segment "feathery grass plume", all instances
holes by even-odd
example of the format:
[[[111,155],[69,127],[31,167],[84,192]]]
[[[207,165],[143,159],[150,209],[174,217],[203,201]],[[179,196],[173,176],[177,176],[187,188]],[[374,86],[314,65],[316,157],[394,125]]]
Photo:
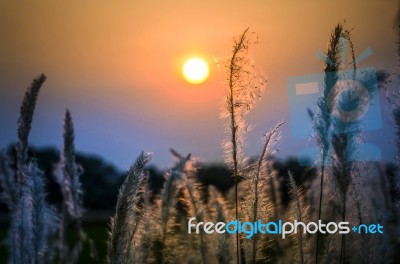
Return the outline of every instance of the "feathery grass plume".
[[[291,201],[289,205],[290,210],[290,215],[294,215],[293,219],[304,223],[308,221],[307,217],[308,213],[308,208],[305,203],[304,192],[302,188],[298,187],[295,181],[291,172],[288,171],[290,191]],[[307,236],[305,232],[305,226],[303,231],[298,230],[294,235],[296,239],[296,244],[297,250],[294,261],[302,264],[308,263],[308,257],[307,259],[308,251],[308,245]]]
[[[42,172],[38,168],[35,161],[28,163],[28,139],[31,127],[35,106],[39,91],[46,78],[43,74],[33,80],[26,92],[20,110],[20,116],[18,122],[18,141],[16,145],[16,154],[17,158],[16,162],[17,168],[15,176],[8,167],[5,154],[1,152],[0,157],[0,179],[3,190],[3,196],[9,208],[12,212],[8,243],[10,256],[9,263],[47,263],[51,262],[53,257],[52,251],[52,246],[49,242],[49,237],[53,235],[58,224],[54,209],[48,205],[45,199],[46,195],[44,184],[44,177]]]
[[[185,157],[180,156],[177,152],[171,149],[170,151],[178,161],[174,167],[170,171],[166,173],[166,180],[161,193],[160,208],[160,218],[159,231],[158,235],[159,239],[157,243],[158,252],[156,253],[157,263],[168,263],[173,262],[173,258],[177,256],[176,252],[178,252],[181,245],[176,239],[177,234],[174,234],[173,226],[175,225],[176,210],[175,206],[177,201],[178,182],[181,181],[186,167],[189,163],[191,158],[191,154],[189,154]]]
[[[279,130],[284,123],[285,122],[280,122],[271,129],[265,136],[265,142],[261,154],[258,159],[253,165],[254,169],[251,169],[255,175],[252,177],[251,182],[252,187],[251,190],[253,196],[251,200],[252,202],[251,208],[252,218],[252,222],[256,222],[259,218],[259,211],[261,211],[259,208],[260,203],[262,202],[266,203],[267,201],[265,197],[259,197],[267,194],[259,191],[260,180],[267,181],[265,173],[267,172],[266,163],[266,159],[272,155],[271,149],[278,141],[280,137],[279,134]],[[254,234],[252,238],[252,258],[252,264],[256,262],[258,250],[257,249],[263,247],[258,242],[259,234]],[[266,204],[263,205],[266,207]],[[264,217],[266,216],[262,215]]]
[[[149,177],[148,172],[145,174],[146,180],[143,180],[141,189],[143,190],[143,207],[140,214],[138,214],[138,222],[134,228],[137,232],[132,232],[130,247],[135,247],[132,249],[127,250],[133,253],[136,263],[143,263],[150,262],[151,258],[151,251],[153,235],[153,230],[155,225],[154,222],[157,221],[154,217],[154,207],[150,200],[151,193],[148,182]]]
[[[254,105],[264,90],[265,82],[262,78],[257,78],[253,65],[248,57],[249,47],[254,42],[249,35],[249,27],[245,31],[233,40],[232,53],[230,57],[222,61],[222,65],[225,70],[225,84],[228,89],[228,95],[225,101],[221,116],[229,119],[226,129],[228,136],[224,142],[225,154],[225,161],[232,169],[235,182],[235,211],[237,219],[239,215],[238,208],[239,199],[238,196],[238,188],[239,180],[245,175],[242,175],[245,164],[245,159],[242,152],[245,142],[245,133],[248,128],[245,123],[244,118]],[[236,235],[237,255],[238,264],[240,260],[240,245],[239,234]]]
[[[138,190],[136,196],[136,205],[135,220],[131,226],[131,230],[130,237],[127,250],[128,254],[128,257],[132,263],[140,263],[139,259],[140,259],[141,255],[138,249],[143,252],[144,248],[137,246],[144,242],[142,242],[143,232],[142,228],[144,219],[147,214],[149,202],[148,204],[149,197],[148,188],[148,174],[144,173],[139,183]]]
[[[353,155],[356,153],[358,143],[357,136],[360,130],[359,125],[361,124],[358,120],[350,123],[342,120],[346,120],[346,112],[335,111],[335,112],[331,113],[339,117],[332,120],[332,170],[332,175],[338,188],[342,204],[342,221],[346,222],[346,212],[348,191],[352,180],[352,172],[354,165],[351,160]],[[350,32],[347,30],[343,30],[342,33],[343,38],[347,40],[350,45],[351,51],[351,64],[353,67],[353,79],[356,75],[356,66],[353,45],[350,36]],[[354,105],[353,94],[345,94],[336,102],[344,109],[349,109]],[[346,263],[346,250],[345,235],[342,234],[340,261],[340,263]],[[348,88],[349,83],[337,83],[335,84],[339,91],[342,91]],[[360,100],[359,104],[362,106],[366,103]]]
[[[332,88],[338,80],[337,72],[340,64],[339,61],[340,45],[339,41],[342,35],[343,26],[339,23],[332,32],[327,54],[327,58],[324,70],[325,74],[324,80],[325,88],[322,96],[318,99],[317,106],[318,110],[314,120],[314,128],[317,140],[321,150],[321,164],[320,187],[318,214],[318,220],[321,219],[322,213],[323,192],[324,188],[325,164],[330,149],[331,139],[331,133],[330,129],[331,125],[331,114],[328,107],[329,103],[329,94]],[[319,245],[319,234],[317,234],[316,243],[315,263],[318,263]]]
[[[81,186],[80,177],[84,170],[76,163],[74,139],[74,130],[72,118],[70,112],[66,110],[64,119],[63,130],[63,150],[60,156],[60,160],[56,166],[53,175],[53,177],[60,187],[63,198],[62,210],[60,218],[59,243],[59,255],[61,263],[73,262],[77,262],[83,246],[83,242],[87,241],[90,246],[91,241],[84,232],[81,227],[81,221],[84,211],[82,204],[82,200],[83,192]],[[71,218],[76,223],[77,231],[79,239],[74,248],[70,251],[66,242],[65,236],[65,232],[68,226],[68,219]],[[93,256],[98,254],[96,252],[92,251]]]
[[[17,195],[17,191],[19,188],[14,174],[11,170],[9,165],[7,156],[5,154],[1,149],[0,151],[0,185],[2,189],[2,193],[0,198],[2,199],[10,210],[11,211],[14,209],[17,203],[18,199]]]
[[[82,205],[82,191],[81,186],[80,177],[82,173],[82,169],[76,162],[75,154],[74,137],[74,130],[72,118],[70,113],[67,109],[65,113],[64,121],[63,130],[64,128],[63,137],[64,141],[63,150],[62,154],[60,158],[60,162],[58,165],[59,171],[54,175],[56,182],[60,185],[64,199],[69,215],[74,219],[80,219],[84,213],[84,209]]]
[[[207,206],[202,198],[202,189],[199,182],[195,178],[196,169],[196,165],[192,159],[186,161],[186,164],[182,172],[182,176],[179,182],[183,187],[182,194],[182,203],[187,204],[188,216],[195,216],[197,222],[204,222],[204,218],[206,214],[206,210]],[[198,248],[201,258],[201,262],[205,263],[209,262],[211,258],[208,252],[208,244],[206,236],[200,231],[199,236],[200,239]],[[174,150],[170,149],[174,156],[181,160],[184,158]]]
[[[277,187],[277,180],[276,182],[277,171],[272,170],[270,162],[269,161],[266,167],[266,181],[262,181],[261,190],[268,194],[267,201],[264,205],[264,209],[268,212],[270,218],[275,222],[281,219],[282,211],[283,205],[282,207],[282,202],[280,198],[278,193],[279,191]],[[272,254],[275,258],[283,253],[284,249],[281,245],[279,237],[274,236],[270,237],[265,237],[266,241],[266,248],[267,253],[266,255],[270,258]],[[278,261],[276,258],[271,261]]]
[[[128,252],[129,247],[135,232],[135,227],[138,223],[138,215],[142,214],[142,211],[139,206],[139,203],[141,199],[140,194],[147,178],[144,175],[144,167],[151,159],[151,154],[142,152],[137,159],[128,172],[124,182],[120,188],[117,202],[115,215],[111,220],[110,237],[108,247],[108,263],[133,263],[131,256],[131,252]]]
[[[209,188],[210,199],[209,203],[212,208],[216,208],[212,212],[212,219],[215,219],[215,222],[222,222],[226,223],[231,219],[233,218],[233,211],[230,204],[213,186]],[[213,244],[215,251],[215,256],[218,263],[232,263],[233,259],[233,255],[234,253],[232,249],[233,243],[232,236],[225,232],[224,234],[215,234],[215,244]]]
[[[49,238],[56,232],[58,225],[55,211],[46,201],[46,194],[44,186],[44,178],[43,174],[39,169],[34,161],[22,167],[21,176],[23,179],[23,183],[21,187],[21,197],[19,197],[18,202],[12,214],[9,242],[10,250],[10,256],[9,263],[51,263],[52,259],[52,246],[49,242]]]
[[[278,190],[276,187],[276,172],[273,168],[272,159],[271,159],[276,151],[276,147],[281,137],[280,129],[285,122],[281,122],[276,125],[264,136],[262,145],[263,147],[260,156],[251,163],[247,172],[249,176],[245,178],[244,184],[241,184],[240,193],[244,194],[240,205],[241,215],[246,221],[255,222],[260,219],[264,221],[278,221],[281,217],[281,205],[280,200],[277,194]],[[282,250],[278,236],[265,236],[258,234],[254,234],[251,239],[245,240],[246,257],[250,263],[264,263],[277,262]]]
[[[34,111],[36,104],[37,99],[40,89],[46,78],[44,74],[41,74],[32,81],[31,86],[27,90],[24,97],[20,110],[20,115],[18,121],[18,141],[16,145],[17,165],[18,170],[21,170],[22,166],[27,162],[28,140],[29,135],[33,118]],[[17,172],[17,181],[21,180]]]
[[[218,263],[231,263],[231,262],[233,258],[231,248],[232,244],[231,237],[229,234],[225,233],[226,234],[218,235],[217,240],[218,238],[217,246],[216,255]],[[220,202],[217,201],[216,207],[217,211],[217,222],[226,222],[226,219],[223,206]]]
[[[322,209],[324,186],[324,180],[326,168],[326,161],[331,148],[332,140],[332,130],[331,126],[333,121],[329,107],[332,102],[332,97],[330,95],[339,78],[338,72],[343,61],[341,61],[340,53],[343,43],[340,41],[344,39],[349,42],[352,53],[353,67],[355,67],[355,63],[353,45],[350,39],[350,32],[344,29],[343,25],[340,22],[335,28],[331,35],[327,53],[326,62],[324,70],[325,74],[324,79],[324,88],[323,95],[318,99],[317,106],[317,112],[314,118],[314,124],[313,124],[317,140],[321,150],[321,165],[320,186],[320,190],[318,212],[318,221],[322,216]],[[316,240],[315,263],[318,263],[319,245],[319,234],[318,232]]]
[[[166,174],[167,179],[164,184],[163,189],[161,193],[160,208],[160,229],[158,245],[159,252],[157,254],[157,262],[162,263],[168,261],[168,255],[170,255],[168,251],[166,242],[167,240],[167,236],[171,228],[169,223],[172,221],[176,214],[175,202],[177,189],[176,184],[176,174],[171,172]]]
[[[188,198],[190,206],[189,207],[189,212],[193,212],[193,214],[196,218],[197,222],[204,222],[204,214],[203,210],[205,207],[201,200],[200,188],[197,183],[191,181],[186,177],[184,177],[182,182],[183,182],[184,187],[187,192],[183,197]],[[199,249],[201,257],[202,263],[207,263],[207,259],[208,259],[207,255],[208,249],[206,238],[202,232],[199,233],[200,240]]]

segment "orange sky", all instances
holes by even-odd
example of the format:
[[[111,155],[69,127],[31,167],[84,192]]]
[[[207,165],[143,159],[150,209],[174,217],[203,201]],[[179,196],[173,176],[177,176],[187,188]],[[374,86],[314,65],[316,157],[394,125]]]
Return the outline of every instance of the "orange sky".
[[[265,0],[250,1],[64,1],[0,1],[0,122],[5,129],[0,130],[0,143],[2,147],[15,139],[15,126],[19,102],[27,85],[36,74],[43,72],[49,77],[40,99],[32,133],[32,142],[37,145],[60,145],[60,126],[64,108],[70,108],[76,123],[78,149],[103,155],[125,169],[141,149],[155,152],[155,162],[164,166],[168,164],[168,147],[174,147],[184,152],[191,152],[206,160],[222,160],[221,147],[223,121],[218,119],[219,105],[225,93],[222,74],[213,63],[213,57],[228,55],[232,36],[248,26],[259,35],[259,44],[253,50],[255,65],[269,78],[266,95],[248,118],[256,127],[249,137],[250,155],[258,151],[257,143],[265,131],[278,120],[287,119],[288,107],[285,84],[288,77],[322,72],[322,63],[315,55],[317,50],[326,48],[330,32],[338,21],[347,20],[347,26],[354,29],[353,38],[357,55],[369,46],[375,54],[360,64],[394,71],[397,63],[395,42],[396,38],[393,28],[395,17],[399,9],[399,2],[394,0],[326,1]],[[195,86],[185,83],[180,74],[180,67],[184,59],[192,55],[204,56],[211,65],[210,79],[203,84]]]

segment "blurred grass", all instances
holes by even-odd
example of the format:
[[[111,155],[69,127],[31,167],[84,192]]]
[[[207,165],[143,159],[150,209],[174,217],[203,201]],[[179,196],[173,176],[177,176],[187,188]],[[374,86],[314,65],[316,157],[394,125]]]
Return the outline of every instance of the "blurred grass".
[[[92,239],[94,243],[99,257],[100,263],[106,263],[107,248],[108,230],[108,224],[92,223],[94,224],[86,224],[82,227],[90,239]],[[5,244],[5,240],[7,236],[8,228],[3,226],[4,227],[0,227],[0,263],[7,263],[8,254],[7,249]],[[94,263],[90,256],[90,252],[89,247],[87,242],[84,245],[83,251],[79,260],[79,263]],[[68,230],[67,237],[68,241],[71,246],[77,238],[76,231],[72,228]]]

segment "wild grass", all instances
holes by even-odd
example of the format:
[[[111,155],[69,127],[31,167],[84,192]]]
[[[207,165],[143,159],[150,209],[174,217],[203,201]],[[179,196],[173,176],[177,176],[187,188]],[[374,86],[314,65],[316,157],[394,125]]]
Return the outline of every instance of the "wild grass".
[[[63,200],[59,217],[60,221],[58,246],[59,254],[59,261],[62,263],[77,262],[82,249],[82,243],[88,239],[81,227],[81,219],[84,213],[84,209],[82,205],[82,196],[83,192],[81,188],[80,177],[83,169],[76,163],[75,156],[74,135],[74,131],[72,119],[70,112],[66,109],[64,120],[64,127],[63,137],[64,141],[62,154],[60,156],[60,160],[58,164],[56,164],[53,177],[60,187]],[[66,241],[66,231],[70,221],[68,220],[75,222],[77,234],[79,238],[77,243],[70,249]],[[93,250],[94,257],[96,258],[97,253]],[[91,240],[87,240],[91,245]]]
[[[45,75],[41,74],[36,78],[32,81],[31,86],[27,90],[24,97],[20,110],[20,116],[18,120],[18,140],[16,145],[17,161],[17,168],[19,168],[17,173],[17,182],[21,182],[21,176],[18,175],[18,172],[21,172],[23,167],[27,161],[28,157],[28,139],[31,128],[34,112],[38,95],[41,88],[46,79]]]
[[[344,63],[341,52],[347,43],[343,43],[343,40],[347,40],[350,44],[354,70],[355,70],[354,54],[353,45],[350,38],[350,32],[345,29],[343,25],[339,23],[332,32],[327,52],[326,62],[324,70],[325,74],[324,79],[324,91],[317,103],[318,110],[314,120],[314,128],[317,140],[321,150],[320,190],[318,212],[318,220],[322,218],[322,209],[324,189],[324,180],[326,169],[326,162],[329,154],[332,149],[332,145],[337,146],[332,150],[338,154],[337,157],[342,157],[343,161],[347,161],[347,157],[343,157],[343,153],[337,153],[341,150],[347,153],[347,149],[346,146],[338,146],[341,138],[331,133],[335,130],[331,128],[336,124],[331,112],[330,107],[332,100],[331,94],[335,86],[339,79],[338,73],[341,67]],[[319,239],[320,235],[318,232],[316,240],[316,245],[315,262],[318,263],[319,245]],[[343,178],[341,174],[336,174],[339,181]],[[346,187],[340,184],[343,195],[346,192],[342,189]],[[332,144],[334,138],[336,139],[334,144]],[[344,130],[342,134],[345,134]]]
[[[143,203],[143,198],[146,181],[146,177],[144,174],[144,167],[151,159],[151,154],[142,152],[130,169],[124,182],[120,189],[116,209],[116,213],[111,222],[110,240],[109,249],[109,263],[131,263],[131,260],[135,259],[134,253],[131,249],[131,245],[139,224],[142,219],[145,208],[139,203]]]
[[[59,213],[55,207],[47,202],[45,186],[46,182],[43,173],[38,167],[36,160],[29,157],[28,152],[28,141],[39,91],[47,78],[42,74],[35,78],[25,94],[20,110],[20,116],[18,120],[18,140],[16,146],[16,169],[13,170],[9,159],[4,152],[0,152],[0,183],[2,190],[2,197],[11,213],[10,228],[7,243],[9,251],[9,263],[51,263],[55,261],[62,263],[77,263],[82,247],[82,242],[86,240],[89,244],[93,244],[86,236],[82,230],[80,224],[84,210],[81,201],[82,192],[81,188],[79,166],[75,163],[74,136],[72,119],[68,110],[66,113],[64,127],[64,150],[54,175],[55,180],[59,183],[63,197],[62,213]],[[65,240],[66,218],[67,213],[77,224],[77,229],[80,239],[72,251],[68,251],[68,246]]]
[[[308,219],[309,212],[309,207],[306,205],[304,191],[301,187],[298,187],[295,181],[291,172],[288,172],[289,177],[290,193],[292,201],[289,207],[289,211],[294,221],[296,220],[300,222],[306,223],[310,220]],[[310,261],[309,254],[310,256],[309,246],[309,242],[307,236],[303,230],[298,230],[295,236],[297,251],[294,258],[296,262],[303,264]]]
[[[15,173],[11,169],[4,154],[0,157],[1,163],[0,180],[3,191],[4,202],[6,202],[11,212],[11,217],[9,234],[7,243],[10,254],[9,263],[43,263],[51,261],[54,253],[53,246],[50,239],[57,230],[57,220],[55,209],[47,203],[43,174],[37,166],[36,161],[28,159],[28,139],[31,128],[35,106],[39,91],[46,78],[43,74],[35,78],[25,94],[20,111],[20,116],[18,122],[18,141],[16,147],[17,165],[17,169]]]
[[[129,169],[120,188],[114,216],[110,219],[107,259],[108,263],[335,263],[377,263],[381,261],[397,263],[400,257],[399,224],[399,171],[396,166],[390,170],[377,163],[349,161],[349,155],[353,155],[358,148],[361,132],[357,130],[349,137],[349,127],[334,118],[330,108],[332,101],[330,92],[340,79],[340,72],[346,63],[340,58],[342,40],[346,39],[351,47],[350,64],[355,76],[356,70],[354,51],[349,32],[339,23],[332,32],[328,47],[327,60],[324,66],[325,78],[325,89],[317,103],[314,126],[316,136],[321,152],[321,166],[302,170],[295,167],[277,168],[276,150],[281,139],[280,131],[285,122],[279,122],[266,133],[260,144],[260,153],[252,158],[246,157],[246,132],[250,129],[244,119],[260,99],[265,88],[265,79],[254,71],[250,49],[257,37],[247,29],[233,39],[231,54],[219,62],[224,70],[227,95],[220,115],[226,119],[225,160],[235,181],[232,191],[223,194],[209,186],[205,187],[198,177],[198,170],[201,165],[191,154],[183,155],[171,149],[171,153],[176,161],[164,174],[164,184],[160,193],[151,193],[147,169],[152,157],[151,153],[142,152]],[[15,170],[12,158],[0,151],[0,176],[1,196],[11,212],[10,228],[7,243],[10,257],[8,263],[78,263],[85,244],[92,249],[92,262],[99,262],[93,244],[81,226],[85,210],[82,202],[84,191],[81,187],[82,168],[76,163],[72,116],[67,109],[64,117],[63,147],[53,175],[60,188],[63,200],[59,209],[47,202],[44,177],[35,160],[28,156],[28,140],[38,93],[46,78],[42,74],[32,82],[23,99],[18,125]],[[188,220],[193,217],[196,222],[228,222],[236,220],[244,222],[295,221],[306,222],[317,219],[325,223],[329,221],[346,221],[352,224],[379,223],[384,225],[385,233],[381,235],[359,235],[351,233],[345,236],[338,234],[306,234],[301,227],[297,232],[284,239],[278,235],[255,233],[250,239],[243,234],[209,234],[188,228]],[[78,238],[73,245],[66,240],[67,230],[74,230]],[[393,112],[398,130],[400,126],[400,110]],[[314,179],[316,171],[319,177]]]
[[[246,159],[243,154],[243,150],[245,143],[245,135],[247,128],[244,118],[261,96],[264,86],[264,81],[256,77],[253,66],[250,61],[248,55],[250,45],[255,43],[250,36],[249,27],[245,31],[233,40],[232,53],[228,58],[222,60],[222,64],[225,71],[225,82],[228,89],[228,95],[225,101],[221,116],[229,119],[226,129],[228,135],[224,144],[225,152],[225,160],[232,170],[235,183],[235,216],[239,221],[239,201],[238,186],[240,180],[244,175],[246,163]],[[236,241],[237,263],[241,258],[240,254],[243,250],[240,244],[239,234],[236,234]]]

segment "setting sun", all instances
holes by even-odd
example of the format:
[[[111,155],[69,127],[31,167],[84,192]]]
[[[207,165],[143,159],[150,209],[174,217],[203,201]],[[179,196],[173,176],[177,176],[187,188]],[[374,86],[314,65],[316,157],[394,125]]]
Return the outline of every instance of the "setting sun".
[[[209,72],[209,68],[207,64],[203,59],[199,58],[191,58],[185,62],[182,69],[182,73],[186,81],[193,84],[198,84],[203,82],[208,79]]]

